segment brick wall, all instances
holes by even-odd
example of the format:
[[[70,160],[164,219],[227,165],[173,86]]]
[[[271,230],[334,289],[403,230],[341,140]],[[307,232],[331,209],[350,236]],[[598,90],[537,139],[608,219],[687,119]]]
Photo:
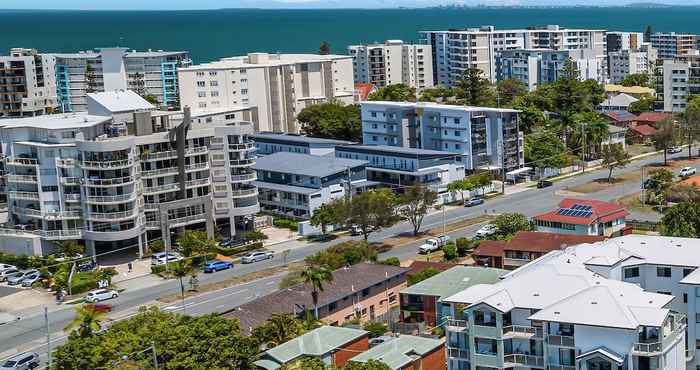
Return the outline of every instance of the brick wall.
[[[350,359],[360,354],[360,353],[368,350],[368,336],[366,335],[337,349],[337,351],[333,353],[333,357],[332,364],[337,367],[341,367],[345,365],[348,361]]]

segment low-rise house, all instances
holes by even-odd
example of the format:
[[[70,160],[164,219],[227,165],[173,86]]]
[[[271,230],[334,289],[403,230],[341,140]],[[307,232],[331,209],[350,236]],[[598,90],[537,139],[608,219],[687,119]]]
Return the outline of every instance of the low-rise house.
[[[627,111],[630,105],[635,102],[640,100],[632,96],[624,93],[622,93],[615,95],[610,95],[598,106],[598,110],[602,112],[621,111]]]
[[[310,137],[298,134],[267,132],[261,132],[254,135],[254,139],[256,144],[256,153],[259,155],[267,155],[279,152],[287,152],[316,155],[329,155],[333,157],[335,146],[353,144],[349,141]]]
[[[336,157],[341,158],[367,161],[367,180],[378,182],[386,186],[395,187],[398,191],[402,191],[401,186],[422,185],[427,186],[438,193],[438,203],[455,200],[447,190],[447,184],[463,179],[465,175],[465,168],[458,154],[447,152],[412,148],[381,145],[348,145],[336,147]]]
[[[605,112],[604,115],[606,117],[610,120],[610,122],[616,126],[623,127],[628,127],[636,125],[637,116],[629,112],[625,111],[611,111],[609,112]]]
[[[606,236],[607,237],[618,236],[628,231],[626,226],[625,217],[629,214],[623,206],[613,203],[589,199],[576,199],[568,198],[561,201],[558,209],[533,217],[533,221],[537,231],[569,234]]]
[[[656,90],[652,88],[640,86],[626,86],[611,84],[605,84],[604,87],[605,93],[609,95],[612,94],[619,94],[623,93],[634,97],[639,98],[645,95],[656,96]]]
[[[636,120],[638,125],[648,125],[652,126],[657,129],[658,129],[661,121],[673,120],[672,114],[663,112],[643,112],[638,115]]]
[[[494,284],[508,271],[494,268],[463,266],[455,266],[416,284],[410,286],[400,291],[401,321],[405,323],[422,323],[429,327],[439,326],[445,317],[450,315],[449,305],[443,304],[442,299],[454,294],[476,284]]]
[[[275,370],[302,357],[314,357],[319,359],[329,366],[340,367],[344,366],[349,359],[368,349],[368,332],[356,329],[330,326],[322,326],[268,350],[263,353],[260,360],[253,362],[259,370]]]
[[[389,340],[370,349],[350,359],[351,362],[365,363],[371,360],[379,361],[385,364],[392,370],[445,370],[445,355],[444,344],[441,340],[408,335],[402,335],[394,339]]]
[[[645,124],[639,124],[641,125],[631,126],[629,130],[626,135],[628,142],[633,143],[648,144],[652,142],[653,138],[657,131],[657,129],[649,125]]]
[[[273,154],[260,157],[252,168],[257,171],[257,179],[254,183],[259,192],[259,203],[263,209],[292,218],[301,219],[311,218],[315,209],[335,199],[345,197],[348,191],[354,192],[367,186],[366,171],[367,162],[363,161],[324,156],[286,152],[278,152]]]
[[[615,145],[619,144],[622,145],[623,150],[626,149],[626,136],[627,128],[623,127],[619,127],[614,125],[608,125],[608,137],[601,142],[601,145]]]
[[[399,304],[399,291],[406,287],[406,272],[410,269],[395,266],[366,263],[361,263],[333,271],[333,281],[324,285],[324,290],[318,293],[318,311],[320,320],[334,326],[340,325],[349,320],[359,318],[362,323],[379,318],[388,313],[390,308]],[[274,313],[290,313],[304,318],[308,309],[313,313],[312,288],[310,284],[300,284],[280,290],[246,303],[231,311],[224,313],[225,317],[235,317],[239,319],[242,327],[246,333],[259,326]]]
[[[508,270],[513,270],[530,262],[538,258],[551,251],[563,249],[569,246],[586,243],[593,243],[607,239],[602,236],[596,236],[542,232],[523,231],[519,231],[509,240],[482,240],[474,252],[474,258],[476,265]]]

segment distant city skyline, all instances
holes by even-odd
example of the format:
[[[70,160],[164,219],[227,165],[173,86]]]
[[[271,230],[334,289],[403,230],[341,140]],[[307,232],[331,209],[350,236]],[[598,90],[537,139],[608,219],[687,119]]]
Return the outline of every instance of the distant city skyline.
[[[201,0],[194,2],[187,0],[154,0],[146,2],[139,0],[131,0],[96,2],[92,0],[73,0],[58,2],[51,0],[33,0],[29,3],[25,0],[5,0],[0,5],[0,9],[20,9],[35,10],[44,9],[67,10],[185,10],[231,8],[266,8],[271,9],[294,8],[317,8],[321,9],[354,8],[385,8],[408,7],[425,7],[454,4],[472,6],[482,5],[495,6],[561,6],[562,2],[558,0],[414,0],[357,0],[350,2],[339,0]],[[617,6],[622,6],[634,3],[647,3],[671,5],[700,5],[700,0],[683,1],[671,0],[637,1],[633,0],[575,0],[566,5]]]

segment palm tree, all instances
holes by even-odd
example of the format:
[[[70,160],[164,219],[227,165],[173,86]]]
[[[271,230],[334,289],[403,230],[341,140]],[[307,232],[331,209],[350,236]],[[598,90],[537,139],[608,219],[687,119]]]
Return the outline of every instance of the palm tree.
[[[94,332],[101,330],[101,324],[105,319],[107,312],[97,310],[94,304],[86,304],[88,305],[79,306],[74,309],[76,314],[74,318],[64,330],[71,330],[75,329],[80,337],[84,338],[92,336]]]
[[[332,271],[324,267],[319,267],[311,266],[306,268],[302,271],[300,276],[305,283],[311,284],[312,288],[312,298],[314,309],[314,316],[317,320],[319,318],[318,311],[318,300],[319,292],[324,291],[324,283],[329,283],[333,281]]]
[[[284,343],[301,335],[305,332],[304,328],[300,320],[290,314],[275,313],[266,321],[260,326],[254,329],[251,335],[258,340],[261,344],[265,344],[268,348],[272,348]]]

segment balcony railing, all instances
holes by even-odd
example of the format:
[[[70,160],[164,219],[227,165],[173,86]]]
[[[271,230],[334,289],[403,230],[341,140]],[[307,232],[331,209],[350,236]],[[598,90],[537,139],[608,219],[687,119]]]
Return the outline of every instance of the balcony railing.
[[[7,193],[9,194],[10,199],[16,199],[35,200],[39,200],[39,194],[34,192],[27,192],[11,191]]]
[[[82,230],[78,229],[67,229],[63,230],[38,230],[33,232],[47,239],[53,240],[72,239],[77,239],[82,238]]]
[[[551,345],[565,347],[574,347],[574,337],[572,336],[558,335],[548,335],[547,338],[547,343]]]
[[[104,179],[102,178],[89,178],[84,180],[85,184],[91,186],[115,186],[132,183],[137,180],[140,179],[140,175],[131,175],[133,176],[128,176],[117,178]]]
[[[258,192],[257,188],[253,188],[249,189],[232,190],[232,197],[236,198],[237,197],[247,197],[254,196],[258,194]]]
[[[80,201],[81,199],[81,195],[79,194],[64,194],[64,199],[67,201]]]
[[[151,194],[170,191],[174,191],[179,190],[179,184],[175,183],[171,183],[173,184],[168,184],[157,186],[144,188],[144,193],[147,194]]]
[[[652,342],[650,343],[634,343],[633,352],[638,355],[644,355],[648,356],[657,355],[662,352],[662,342]]]
[[[239,182],[252,181],[257,180],[257,173],[249,173],[251,174],[233,175],[231,177],[231,182]]]
[[[504,360],[506,367],[524,366],[531,367],[544,367],[544,356],[539,356],[520,354],[507,354],[504,356]]]
[[[551,364],[547,364],[547,366],[548,370],[576,370],[576,366],[570,365]]]
[[[77,177],[61,177],[60,179],[60,183],[64,185],[79,185],[80,183],[80,179]]]
[[[447,356],[451,358],[464,359],[469,360],[470,358],[470,354],[468,350],[466,349],[451,347],[447,347]]]
[[[25,175],[8,175],[7,177],[7,181],[9,182],[24,183],[32,183],[37,184],[38,180],[37,176]]]
[[[238,151],[243,150],[252,150],[256,148],[254,143],[243,143],[241,144],[229,144],[229,150],[234,150]]]
[[[38,165],[39,164],[38,159],[32,158],[22,158],[14,156],[13,156],[6,158],[6,163],[7,165],[18,166],[29,166],[33,167]]]
[[[195,221],[202,221],[207,219],[207,214],[205,213],[199,213],[201,214],[190,215],[182,217],[170,219],[169,218],[168,223],[169,227],[181,226],[182,224],[186,224]]]
[[[123,168],[132,166],[134,163],[134,159],[123,159],[125,160],[103,161],[81,161],[81,167],[85,168],[94,169],[104,169]]]
[[[236,167],[244,167],[251,166],[255,164],[255,160],[253,159],[240,159],[236,160],[231,160],[229,161],[231,166]]]
[[[127,211],[114,212],[106,213],[90,213],[88,217],[89,219],[97,221],[108,221],[125,219],[129,219],[138,216],[138,209],[134,209]]]
[[[154,170],[142,171],[141,173],[143,177],[153,177],[170,175],[174,175],[178,174],[178,169],[175,167],[166,167],[168,168],[163,168]]]
[[[524,338],[537,337],[542,338],[542,330],[543,329],[529,326],[524,326],[512,325],[503,327],[503,338],[512,337],[519,337]]]
[[[136,200],[138,193],[130,193],[128,194],[117,195],[111,196],[90,196],[86,199],[88,203],[115,203],[132,201]]]
[[[75,166],[76,160],[71,158],[57,158],[56,160],[56,164],[58,167],[71,168]]]
[[[469,324],[468,320],[460,320],[450,319],[447,321],[447,325],[451,330],[456,331],[464,331],[468,330]]]
[[[205,186],[210,185],[210,180],[209,178],[205,178],[203,179],[199,179],[188,181],[186,182],[186,186],[187,188],[201,186]]]

